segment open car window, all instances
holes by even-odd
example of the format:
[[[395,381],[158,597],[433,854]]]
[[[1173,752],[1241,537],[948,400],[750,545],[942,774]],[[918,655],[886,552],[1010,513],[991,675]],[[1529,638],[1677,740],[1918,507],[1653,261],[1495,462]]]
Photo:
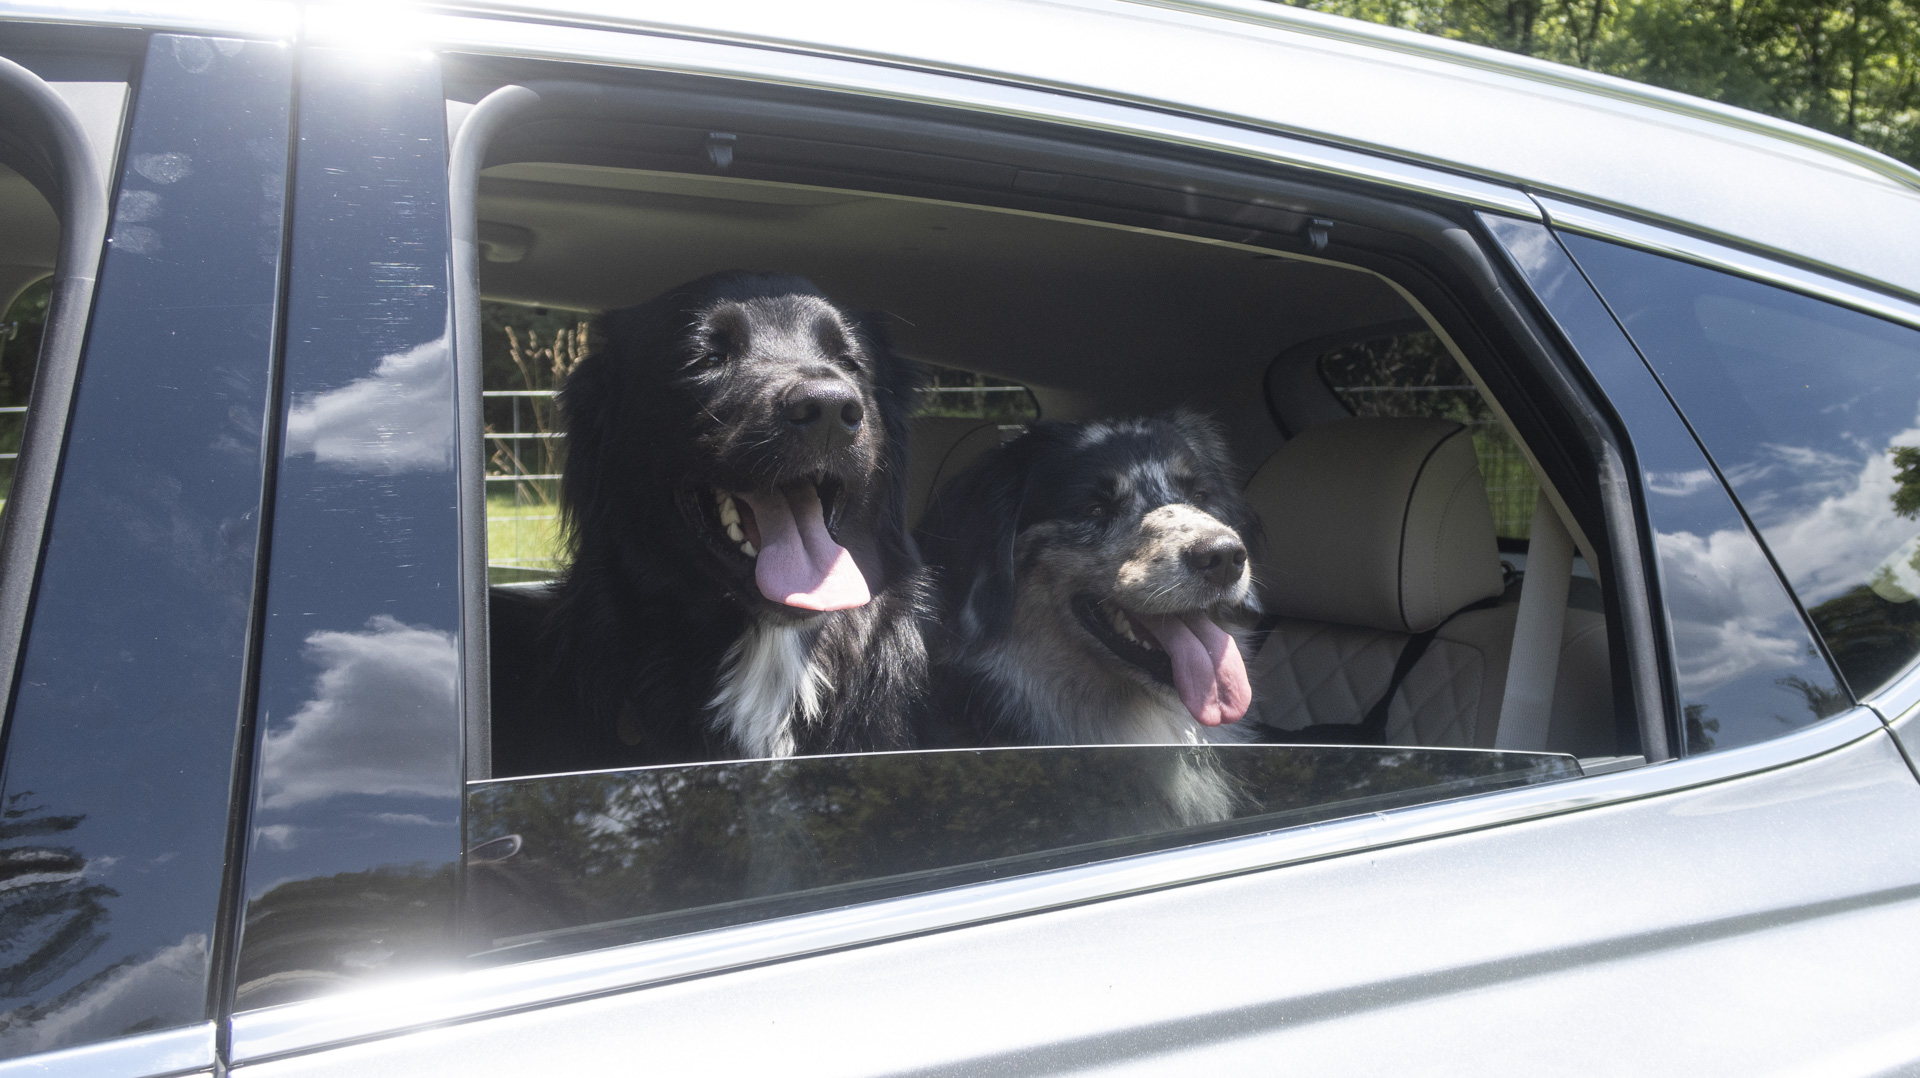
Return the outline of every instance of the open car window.
[[[1531,470],[1480,398],[1453,391],[1466,377],[1432,347],[1413,376],[1362,347],[1327,367],[1360,393],[1396,378],[1436,389],[1417,407],[1362,408],[1357,471],[1410,458],[1409,483],[1435,438],[1482,493],[1500,498],[1470,538],[1479,610],[1431,646],[1435,659],[1406,684],[1391,676],[1397,653],[1454,606],[1380,629],[1365,610],[1325,613],[1366,640],[1362,665],[1312,681],[1350,686],[1345,698],[1299,688],[1323,659],[1290,624],[1263,624],[1253,601],[1235,615],[1255,704],[1239,736],[1158,738],[1097,726],[1054,742],[928,726],[913,751],[851,752],[785,747],[769,760],[713,740],[674,759],[646,759],[646,724],[672,717],[671,693],[626,705],[605,755],[546,756],[538,742],[574,737],[551,704],[571,687],[544,675],[574,607],[624,603],[615,584],[544,607],[572,550],[559,533],[560,502],[606,490],[641,496],[600,472],[569,495],[570,423],[593,414],[590,450],[645,477],[652,429],[683,420],[640,404],[736,375],[723,337],[705,336],[615,380],[566,381],[629,325],[580,313],[621,309],[728,264],[801,274],[847,310],[883,313],[885,335],[925,382],[904,423],[906,517],[929,560],[930,699],[964,701],[977,695],[937,640],[968,617],[977,589],[947,588],[953,529],[1028,521],[1063,478],[1033,473],[1017,508],[965,501],[963,493],[993,479],[977,467],[1016,442],[1077,453],[1118,423],[1189,409],[1186,429],[1215,431],[1233,488],[1288,452],[1259,400],[1244,393],[1276,350],[1325,333],[1327,320],[1368,327],[1422,316],[1371,273],[1114,224],[1140,220],[1107,202],[1157,198],[1150,188],[1031,181],[1008,196],[950,186],[983,167],[956,154],[928,165],[946,189],[873,171],[857,116],[819,108],[726,131],[684,129],[678,92],[574,100],[562,84],[540,82],[543,105],[489,125],[485,148],[455,142],[456,225],[476,237],[469,300],[485,395],[471,445],[485,489],[492,715],[470,715],[460,949],[473,962],[520,961],[1168,850],[1207,841],[1578,777],[1577,755],[1615,759],[1636,748],[1617,736],[1603,620],[1595,607],[1571,634],[1574,708],[1535,751],[1496,751],[1497,684],[1515,613],[1496,538],[1525,535],[1535,496]],[[694,498],[693,521],[757,558],[740,501],[723,491]],[[685,694],[720,714],[730,699],[698,661],[684,661]],[[1276,570],[1251,506],[1239,520],[1255,579]],[[1300,721],[1354,730],[1345,744],[1286,745]],[[1123,653],[1148,631],[1108,609],[1097,628]],[[1378,701],[1389,703],[1384,745],[1356,727]],[[698,452],[655,448],[674,470],[704,468]],[[1236,298],[1238,319],[1220,319],[1205,289]],[[704,539],[671,547],[700,574]],[[606,662],[645,670],[656,658],[611,651]],[[634,531],[655,543],[664,501]],[[1276,246],[1296,244],[1290,220],[1272,219]],[[1062,291],[1045,284],[1077,275],[1097,283]],[[1382,486],[1379,504],[1408,499]]]

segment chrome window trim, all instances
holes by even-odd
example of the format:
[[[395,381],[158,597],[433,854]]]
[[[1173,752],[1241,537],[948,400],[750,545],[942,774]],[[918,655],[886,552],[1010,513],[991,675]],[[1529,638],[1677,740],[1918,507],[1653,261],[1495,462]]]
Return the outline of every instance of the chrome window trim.
[[[423,14],[408,23],[411,39],[446,52],[585,63],[744,80],[789,87],[833,91],[1050,123],[1226,153],[1539,220],[1541,211],[1525,194],[1513,186],[1295,137],[1139,106],[921,70],[739,45],[624,32],[460,16]],[[353,36],[351,24],[333,24],[317,11],[308,13],[307,40],[319,43]]]
[[[186,1027],[121,1038],[58,1051],[27,1056],[0,1062],[0,1078],[95,1078],[100,1075],[114,1075],[126,1078],[157,1078],[211,1068],[215,1065],[215,1023],[209,1021]]]
[[[460,1021],[990,921],[1099,901],[1664,794],[1785,766],[1886,731],[1880,716],[1862,706],[1806,729],[1756,745],[1561,783],[1479,796],[809,914],[559,957],[396,983],[364,991],[233,1015],[229,1058],[234,1065],[403,1032],[411,1028]]]
[[[1920,329],[1920,302],[1843,281],[1790,263],[1592,207],[1535,192],[1531,195],[1553,228],[1620,243],[1724,270]]]
[[[1891,725],[1900,726],[1920,736],[1920,663],[1916,663],[1905,672],[1863,702],[1873,708]]]

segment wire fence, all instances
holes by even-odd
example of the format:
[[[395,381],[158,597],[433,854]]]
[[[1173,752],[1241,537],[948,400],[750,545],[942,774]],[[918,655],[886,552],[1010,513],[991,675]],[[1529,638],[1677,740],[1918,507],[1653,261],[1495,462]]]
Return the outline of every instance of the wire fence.
[[[506,404],[496,414],[504,429],[486,431],[488,471],[484,478],[487,492],[488,560],[490,583],[526,582],[550,578],[564,567],[565,554],[557,499],[565,432],[550,429],[552,402],[558,391],[550,389],[483,390],[482,398]],[[999,418],[1004,414],[1031,417],[1031,398],[1026,387],[1017,385],[927,386],[920,414]]]

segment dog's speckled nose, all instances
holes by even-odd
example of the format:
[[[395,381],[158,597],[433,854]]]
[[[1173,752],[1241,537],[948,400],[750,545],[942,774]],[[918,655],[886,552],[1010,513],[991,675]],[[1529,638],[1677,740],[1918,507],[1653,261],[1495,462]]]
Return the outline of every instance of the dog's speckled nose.
[[[864,409],[855,388],[843,382],[832,380],[815,380],[802,383],[789,392],[783,414],[785,419],[796,431],[823,451],[833,452],[851,445],[864,418]]]
[[[1240,578],[1248,557],[1245,546],[1234,536],[1226,534],[1216,534],[1196,540],[1183,551],[1187,564],[1197,573],[1213,584],[1223,587],[1230,586]]]

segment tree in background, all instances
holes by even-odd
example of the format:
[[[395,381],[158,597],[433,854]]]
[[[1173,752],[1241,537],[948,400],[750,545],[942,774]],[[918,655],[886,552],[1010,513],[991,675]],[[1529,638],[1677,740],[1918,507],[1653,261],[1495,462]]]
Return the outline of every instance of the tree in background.
[[[1281,0],[1297,6],[1505,50],[1638,81],[1775,116],[1844,137],[1914,165],[1920,165],[1920,4],[1910,0],[1713,0],[1704,4],[1675,0]]]

